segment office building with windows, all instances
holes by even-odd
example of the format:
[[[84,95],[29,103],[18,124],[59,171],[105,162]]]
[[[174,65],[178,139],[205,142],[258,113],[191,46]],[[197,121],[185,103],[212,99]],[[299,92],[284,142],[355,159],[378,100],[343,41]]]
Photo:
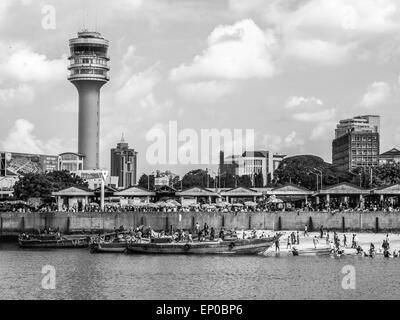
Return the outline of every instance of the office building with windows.
[[[118,186],[120,188],[127,188],[136,185],[137,181],[137,153],[134,149],[130,149],[128,143],[124,139],[123,135],[121,141],[118,143],[116,148],[111,149],[111,176],[115,176],[119,177]]]
[[[368,115],[366,116],[358,116],[353,118],[340,121],[336,129],[335,138],[332,143],[332,164],[338,169],[344,171],[351,171],[358,167],[369,167],[379,165],[380,145],[380,116],[374,116]]]

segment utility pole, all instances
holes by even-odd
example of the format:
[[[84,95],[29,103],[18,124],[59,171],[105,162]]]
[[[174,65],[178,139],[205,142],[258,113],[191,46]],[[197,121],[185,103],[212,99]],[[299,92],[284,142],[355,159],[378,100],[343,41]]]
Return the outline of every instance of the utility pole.
[[[321,186],[320,188],[322,191],[323,187],[323,172],[320,170],[316,168],[313,169],[318,172],[321,176],[321,178],[320,182]]]

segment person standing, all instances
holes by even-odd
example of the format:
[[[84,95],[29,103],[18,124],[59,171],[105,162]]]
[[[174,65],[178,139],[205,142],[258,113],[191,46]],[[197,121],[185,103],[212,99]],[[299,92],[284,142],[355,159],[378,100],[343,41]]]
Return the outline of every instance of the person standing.
[[[305,225],[304,230],[304,236],[307,236],[308,238],[308,229],[307,225]]]
[[[278,252],[279,251],[280,253],[279,240],[278,238],[275,242],[276,252]]]
[[[323,236],[323,225],[321,225],[320,230],[320,237],[322,240]]]
[[[291,248],[291,240],[289,235],[287,238],[287,249]]]
[[[316,235],[315,237],[314,235],[313,242],[315,250],[317,247],[318,240]]]
[[[343,236],[343,244],[346,249],[347,246],[347,238],[345,233]]]
[[[211,227],[210,232],[210,239],[212,242],[215,238],[215,231],[214,227]]]

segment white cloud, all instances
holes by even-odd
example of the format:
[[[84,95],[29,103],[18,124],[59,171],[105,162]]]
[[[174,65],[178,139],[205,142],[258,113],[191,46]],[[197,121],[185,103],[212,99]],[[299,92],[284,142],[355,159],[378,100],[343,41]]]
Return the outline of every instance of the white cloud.
[[[286,47],[284,51],[285,56],[291,57],[308,61],[315,64],[328,65],[333,65],[341,63],[345,61],[349,56],[349,52],[354,48],[354,44],[342,45],[337,44],[333,42],[325,41],[317,39],[310,39],[306,40],[297,39],[288,42]]]
[[[189,83],[181,84],[178,88],[178,93],[183,100],[189,101],[195,103],[214,103],[219,100],[227,96],[232,93],[235,89],[235,85],[231,82],[227,81],[205,81],[201,82]]]
[[[282,149],[295,149],[300,147],[304,145],[304,140],[299,136],[297,132],[293,131],[286,136],[283,136],[275,134],[265,134],[257,139],[257,141],[261,141],[261,144],[256,147],[259,147],[265,148],[273,152],[282,152]]]
[[[161,103],[156,99],[153,93],[149,93],[142,99],[141,99],[139,103],[142,108],[147,110],[150,114],[151,115],[156,115],[156,112],[166,112],[173,106],[173,102],[170,100],[165,101]]]
[[[314,127],[313,128],[311,132],[310,139],[311,141],[322,140],[332,140],[335,126],[336,126],[336,122],[334,121],[324,121],[319,123]]]
[[[326,110],[314,112],[307,112],[297,113],[293,114],[293,118],[298,121],[307,122],[317,122],[330,120],[334,118],[336,113],[334,109],[326,109]]]
[[[361,106],[366,108],[369,109],[382,106],[387,102],[390,97],[392,91],[390,85],[385,82],[374,82],[373,84],[368,87],[367,91],[363,96],[360,103]]]
[[[0,79],[13,80],[19,82],[43,82],[50,83],[53,81],[65,81],[68,72],[67,68],[68,63],[66,55],[59,59],[49,60],[46,55],[34,52],[32,48],[24,44],[18,43],[7,45],[0,43]]]
[[[143,72],[137,73],[130,76],[130,77],[117,92],[116,95],[117,102],[121,104],[129,104],[133,102],[133,100],[142,98],[152,92],[155,87],[159,82],[161,78],[161,74],[152,67]]]
[[[63,148],[60,138],[52,138],[46,141],[43,141],[37,138],[34,134],[34,130],[35,126],[30,122],[24,119],[18,119],[14,124],[5,140],[1,142],[1,146],[3,150],[15,152],[37,153],[42,154],[57,154],[67,150]]]
[[[297,96],[293,96],[289,98],[288,98],[285,105],[285,108],[290,109],[297,107],[302,106],[305,104],[310,104],[308,103],[316,104],[322,106],[323,104],[322,100],[319,99],[315,97],[307,97]]]
[[[29,85],[23,84],[21,84],[15,88],[1,89],[0,90],[0,107],[8,107],[12,106],[16,104],[28,104],[32,102],[34,98],[35,95],[33,89]]]
[[[250,13],[258,13],[268,27],[272,29],[277,36],[279,44],[282,49],[281,59],[298,59],[321,65],[333,65],[343,63],[353,56],[358,57],[368,57],[367,53],[375,50],[385,39],[384,35],[391,36],[396,32],[400,31],[400,13],[398,0],[319,0],[297,1],[278,0],[268,2],[255,0],[249,1],[230,0],[230,9],[235,13],[241,13],[244,17]]]
[[[171,80],[180,80],[196,78],[229,79],[237,79],[266,78],[275,75],[277,71],[274,64],[271,52],[275,43],[275,36],[270,32],[263,32],[252,20],[248,19],[237,22],[232,25],[219,26],[215,28],[208,38],[208,47],[201,55],[197,55],[190,64],[183,64],[171,71],[170,76]]]

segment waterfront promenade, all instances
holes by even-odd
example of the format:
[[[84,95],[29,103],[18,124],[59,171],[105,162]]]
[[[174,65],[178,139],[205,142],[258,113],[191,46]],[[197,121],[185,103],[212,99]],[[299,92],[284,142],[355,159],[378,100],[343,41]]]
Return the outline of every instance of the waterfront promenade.
[[[303,230],[307,224],[309,231],[318,230],[322,226],[331,230],[344,231],[371,232],[400,231],[400,213],[374,212],[344,212],[340,213],[320,212],[294,212],[239,212],[235,213],[229,212],[129,212],[107,213],[69,213],[65,212],[21,213],[16,212],[8,213],[0,213],[0,236],[15,236],[22,232],[27,232],[47,228],[58,229],[63,233],[70,233],[91,232],[95,233],[111,231],[122,226],[126,228],[133,228],[143,225],[147,227],[151,226],[156,231],[181,228],[187,230],[193,230],[196,223],[203,225],[207,223],[210,227],[230,229],[247,230],[253,229],[278,231],[283,230]]]

